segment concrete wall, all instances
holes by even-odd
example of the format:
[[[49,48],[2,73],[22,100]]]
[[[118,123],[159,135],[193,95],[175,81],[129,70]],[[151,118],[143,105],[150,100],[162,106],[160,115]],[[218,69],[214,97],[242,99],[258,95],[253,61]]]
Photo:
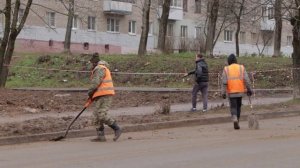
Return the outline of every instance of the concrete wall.
[[[135,53],[138,47],[140,35],[133,35],[118,33],[99,32],[95,31],[89,31],[77,29],[72,31],[72,45],[71,52],[88,52],[83,49],[83,43],[89,43],[89,51],[91,52],[94,50],[100,53]],[[16,46],[17,51],[19,46],[27,46],[27,49],[31,51],[41,51],[45,50],[45,52],[58,52],[63,51],[63,44],[65,32],[65,29],[61,28],[57,28],[54,30],[44,27],[31,26],[31,27],[26,26],[22,31],[18,37],[18,44],[20,45]],[[153,49],[154,40],[153,36],[148,36],[148,49],[151,50]],[[49,40],[52,40],[55,45],[49,48]],[[105,51],[104,46],[109,44],[109,49]]]

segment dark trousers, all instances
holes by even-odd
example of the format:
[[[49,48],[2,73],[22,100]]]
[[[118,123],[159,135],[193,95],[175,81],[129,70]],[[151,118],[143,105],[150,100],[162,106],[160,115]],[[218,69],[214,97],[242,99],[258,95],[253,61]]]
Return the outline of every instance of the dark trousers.
[[[195,108],[196,108],[197,100],[197,95],[199,91],[201,91],[203,104],[203,109],[207,109],[208,95],[208,82],[200,82],[199,84],[197,83],[194,84],[192,92],[192,107]]]
[[[238,120],[239,120],[241,112],[242,98],[243,97],[236,97],[232,98],[229,98],[230,107],[230,111],[232,116],[235,115],[236,115]]]

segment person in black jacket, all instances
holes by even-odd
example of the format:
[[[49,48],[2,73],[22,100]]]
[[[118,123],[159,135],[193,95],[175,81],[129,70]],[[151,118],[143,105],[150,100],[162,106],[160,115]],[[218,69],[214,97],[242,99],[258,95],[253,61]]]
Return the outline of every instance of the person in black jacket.
[[[195,81],[192,92],[192,107],[191,111],[197,111],[196,107],[197,101],[197,95],[199,91],[201,91],[203,103],[203,110],[201,111],[205,112],[207,111],[208,93],[208,83],[209,79],[208,70],[208,66],[204,59],[202,54],[197,54],[196,57],[196,61],[195,59],[196,66],[195,70],[190,72],[184,75],[187,76],[193,74],[195,75]]]

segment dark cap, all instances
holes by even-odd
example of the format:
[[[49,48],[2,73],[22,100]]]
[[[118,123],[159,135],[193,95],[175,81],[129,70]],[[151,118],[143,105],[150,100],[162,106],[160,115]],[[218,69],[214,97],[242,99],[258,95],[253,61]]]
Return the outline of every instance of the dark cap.
[[[93,53],[91,58],[90,61],[92,63],[98,63],[100,60],[99,53],[95,52],[97,53]]]
[[[230,54],[228,57],[228,65],[230,65],[234,63],[237,63],[237,60],[235,55],[234,54]]]

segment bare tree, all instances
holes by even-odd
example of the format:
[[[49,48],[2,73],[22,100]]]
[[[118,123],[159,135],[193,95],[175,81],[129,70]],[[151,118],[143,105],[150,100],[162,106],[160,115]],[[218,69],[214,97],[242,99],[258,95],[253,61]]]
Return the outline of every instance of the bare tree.
[[[25,8],[23,16],[20,19],[19,14],[19,12],[21,4],[20,0],[15,0],[15,1],[14,5],[11,0],[6,0],[6,3],[4,11],[5,19],[4,35],[0,46],[0,87],[5,87],[5,84],[7,79],[8,71],[9,71],[8,66],[10,64],[12,56],[14,51],[15,43],[17,37],[24,26],[26,20],[30,10],[32,4],[32,0],[27,0],[27,3],[25,3]]]
[[[169,14],[170,8],[171,0],[162,0],[162,13],[159,22],[159,26],[158,43],[158,50],[160,50],[162,52],[166,52],[165,47],[165,43],[167,27]]]
[[[151,0],[144,0],[142,12],[143,12],[142,17],[142,30],[140,40],[138,52],[138,55],[141,56],[145,55],[147,48],[147,44],[149,29],[149,18],[150,12]]]
[[[291,23],[293,27],[293,43],[292,41],[293,49],[292,57],[293,61],[293,67],[295,68],[293,72],[294,84],[294,95],[295,97],[299,97],[300,95],[300,69],[300,28],[300,0],[295,0],[294,3],[294,8],[291,10],[295,10],[290,13],[294,13],[294,15],[292,19],[291,18]]]
[[[280,56],[281,43],[282,29],[282,0],[275,0],[275,6],[274,4],[275,13],[274,18],[275,16],[275,23],[274,40],[274,51],[273,56]]]
[[[208,55],[212,55],[213,53],[213,46],[215,35],[216,26],[218,17],[219,4],[219,0],[210,0],[212,1],[208,1],[208,6],[207,8],[209,13],[208,14],[208,20],[207,33],[205,49],[205,54]]]
[[[240,45],[239,47],[240,41],[240,34],[242,26],[246,28],[246,25],[250,23],[253,25],[253,23],[257,21],[262,17],[258,17],[258,14],[257,9],[261,8],[261,6],[266,2],[264,2],[260,0],[247,0],[249,1],[243,0],[227,0],[225,4],[225,8],[230,11],[227,17],[228,17],[231,22],[236,25],[235,37],[236,55],[237,56],[241,55],[240,54]]]
[[[61,1],[66,8],[67,8],[68,12],[68,19],[66,29],[66,31],[64,45],[65,52],[70,53],[71,39],[73,23],[74,13],[74,8],[75,4],[74,0],[69,0],[68,3],[68,8],[63,1]]]
[[[273,30],[261,30],[259,34],[256,42],[256,46],[258,50],[259,54],[259,55],[263,55],[263,53],[267,47],[271,45],[271,43],[273,36]],[[261,38],[262,47],[259,47],[260,43],[260,36]]]
[[[240,1],[235,1],[233,8],[231,8],[232,13],[233,13],[236,20],[236,30],[235,35],[236,51],[236,55],[238,58],[240,54],[239,47],[239,37],[241,26],[241,18],[243,14],[243,11],[245,11],[245,0],[238,0]]]

